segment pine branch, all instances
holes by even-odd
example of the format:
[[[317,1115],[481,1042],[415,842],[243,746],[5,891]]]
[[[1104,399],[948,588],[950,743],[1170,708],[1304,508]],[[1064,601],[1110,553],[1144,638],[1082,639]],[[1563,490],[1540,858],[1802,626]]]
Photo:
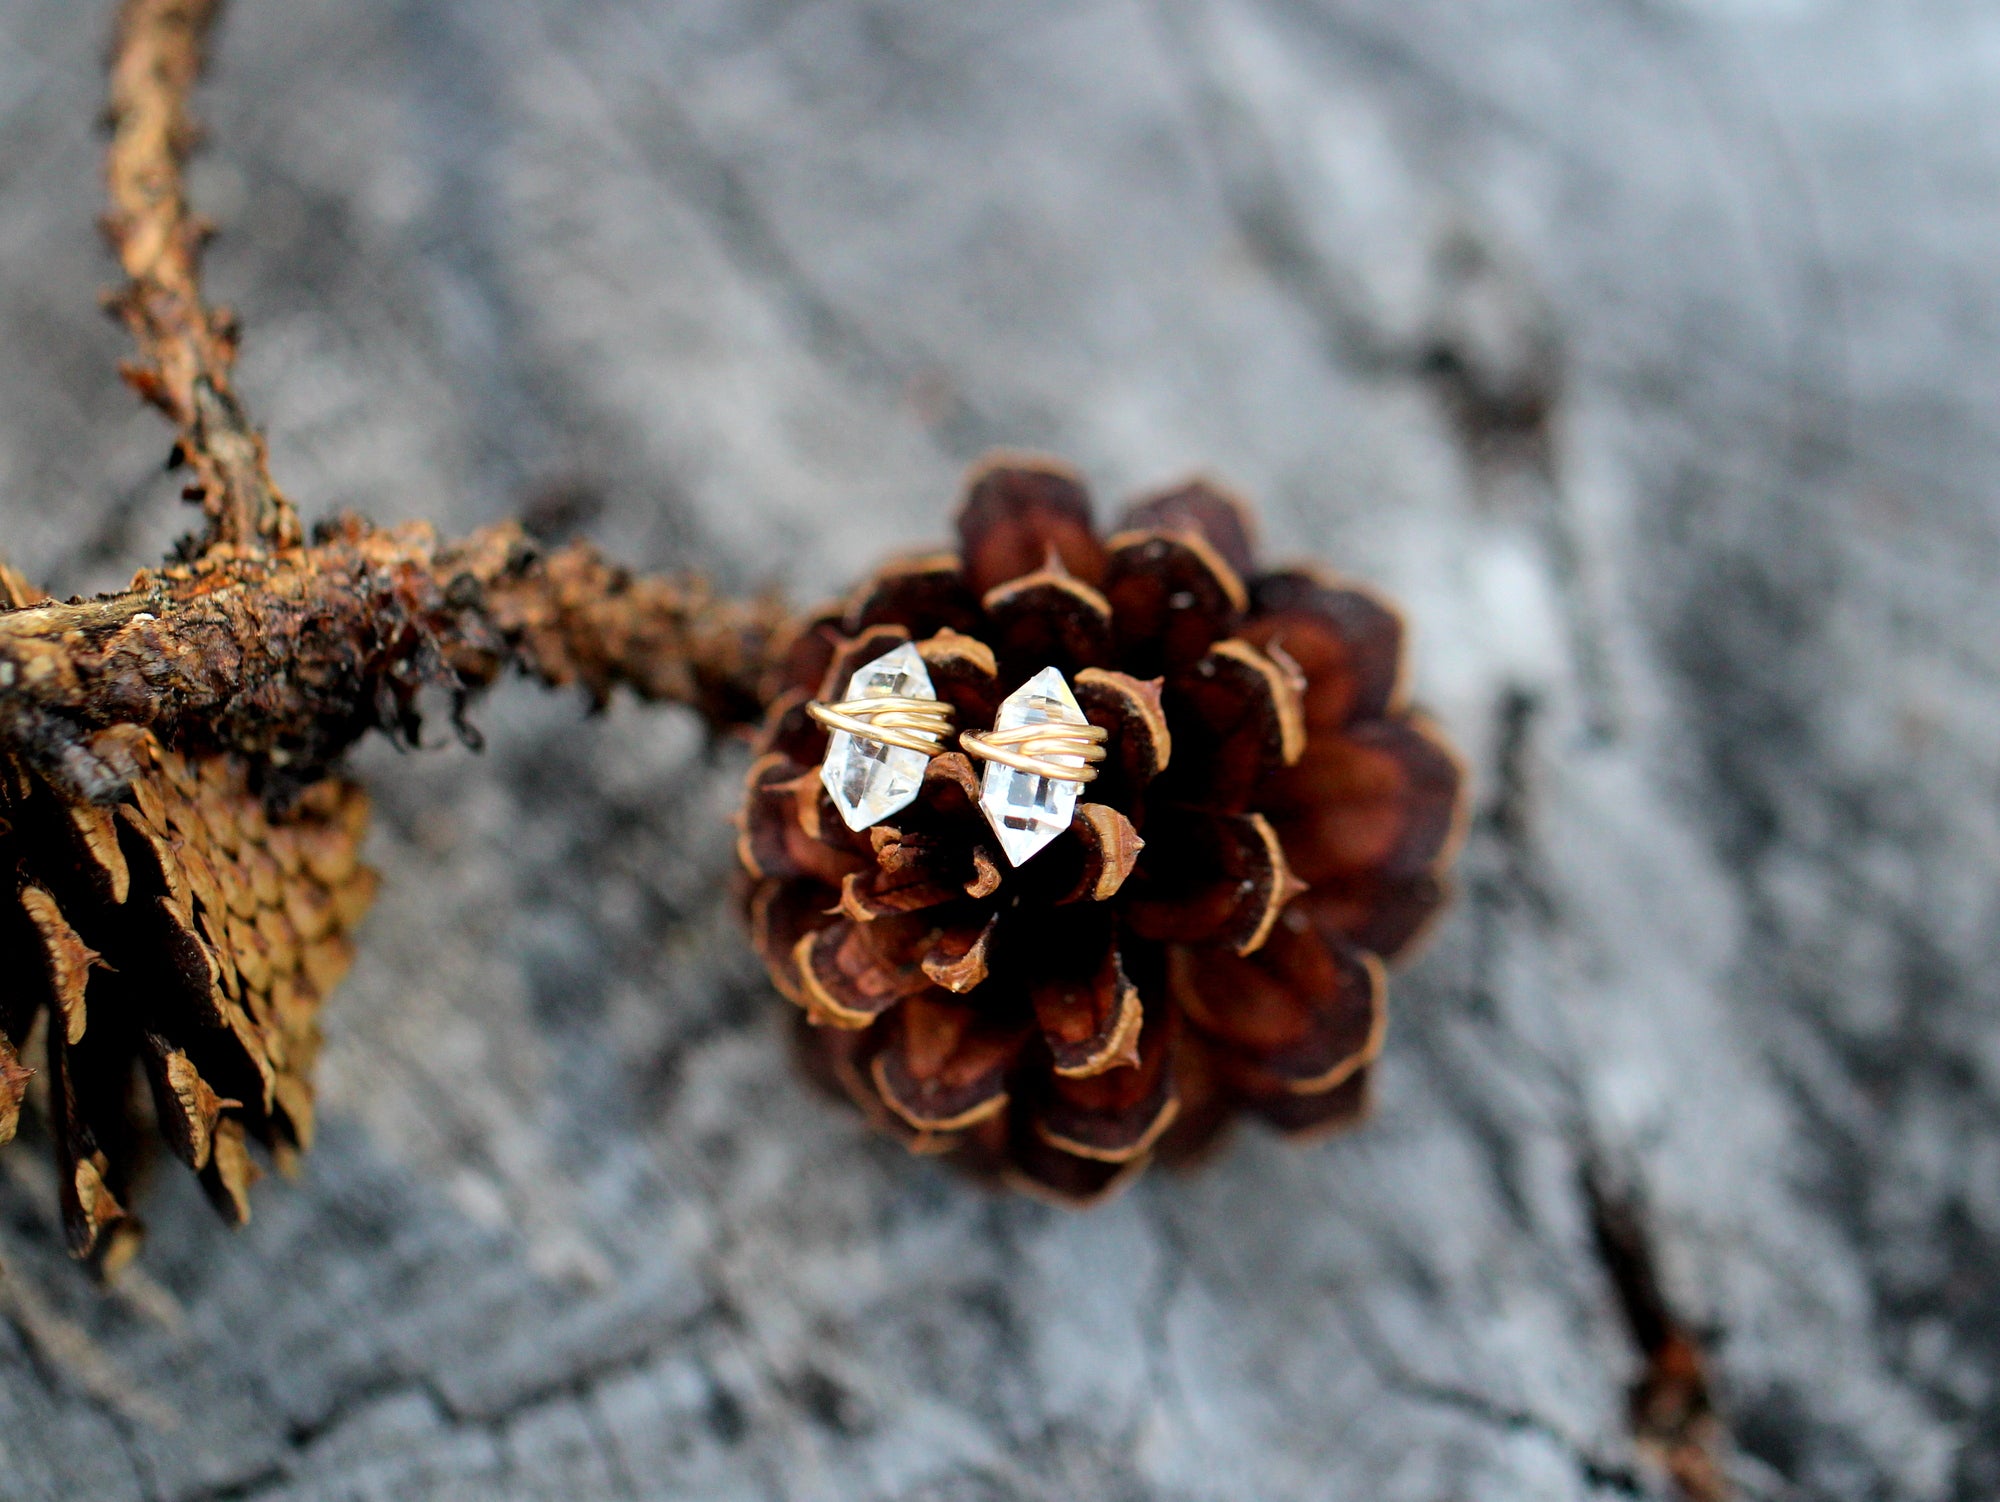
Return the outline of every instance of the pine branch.
[[[633,577],[581,543],[544,556],[517,525],[494,526],[450,546],[423,525],[382,530],[349,516],[303,542],[295,510],[269,477],[265,446],[229,385],[237,338],[233,319],[202,302],[198,260],[209,228],[188,207],[181,171],[196,134],[187,105],[218,0],[126,0],[111,55],[108,235],[130,281],[111,301],[139,347],[124,376],[172,421],[209,523],[206,536],[183,547],[184,561],[139,573],[126,593],[85,601],[35,603],[25,584],[7,589],[15,610],[0,610],[0,751],[12,751],[74,799],[103,803],[120,797],[137,771],[129,750],[135,729],[151,730],[172,744],[250,754],[288,780],[309,781],[369,728],[411,731],[420,690],[441,685],[462,699],[515,667],[552,685],[582,683],[600,703],[621,683],[644,697],[690,704],[720,727],[756,716],[765,657],[785,615],[777,601],[735,602],[715,597],[700,580]]]
[[[179,451],[195,474],[189,493],[199,498],[210,521],[210,542],[291,546],[301,538],[297,514],[269,476],[265,445],[234,395],[230,381],[239,336],[233,315],[206,307],[199,286],[201,250],[213,228],[188,207],[182,168],[199,135],[186,101],[202,66],[206,34],[219,8],[218,0],[127,0],[118,19],[111,64],[109,114],[114,136],[106,158],[110,207],[103,226],[129,281],[111,303],[138,345],[138,359],[121,368],[126,380],[179,428]]]
[[[141,572],[124,595],[0,612],[0,740],[73,797],[101,803],[120,796],[136,770],[122,749],[125,727],[144,727],[177,745],[239,750],[299,780],[318,772],[368,729],[413,730],[417,695],[431,685],[467,696],[514,666],[552,685],[581,683],[600,701],[621,684],[648,698],[692,704],[718,727],[741,723],[757,714],[765,652],[784,616],[776,602],[719,601],[700,582],[630,576],[580,542],[545,557],[516,524],[501,524],[446,547],[422,524],[384,530],[350,517],[322,530],[313,545],[268,552],[216,544],[193,563]]]

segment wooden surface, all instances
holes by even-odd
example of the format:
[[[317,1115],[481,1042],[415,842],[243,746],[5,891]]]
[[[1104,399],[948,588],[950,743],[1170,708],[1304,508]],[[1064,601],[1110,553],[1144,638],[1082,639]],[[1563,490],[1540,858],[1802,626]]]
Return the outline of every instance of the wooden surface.
[[[1207,466],[1262,500],[1272,551],[1316,553],[1400,596],[1416,621],[1417,687],[1473,757],[1480,809],[1459,906],[1396,990],[1378,1115],[1362,1133],[1296,1149],[1248,1132],[1199,1175],[1155,1178],[1093,1215],[988,1197],[881,1143],[789,1081],[777,1001],[746,954],[726,894],[737,750],[708,751],[684,716],[503,691],[479,713],[489,752],[366,750],[386,892],[329,1021],[323,1141],[298,1180],[261,1185],[251,1228],[225,1232],[178,1172],[159,1176],[141,1279],[101,1296],[58,1253],[40,1156],[0,1153],[0,1495],[10,1499],[1295,1499],[1473,1502],[1657,1495],[1625,1421],[1638,1358],[1587,1226],[1585,1167],[1639,1206],[1672,1302],[1710,1347],[1745,1498],[1988,1499],[2000,1490],[2000,614],[1993,412],[2000,393],[2000,22],[1974,0],[762,0],[238,0],[201,106],[215,137],[193,192],[225,225],[210,284],[247,322],[240,390],[270,434],[273,473],[310,519],[342,506],[464,530],[540,499],[631,560],[822,595],[886,549],[940,536],[961,467],[994,442],[1060,451],[1112,496]],[[0,547],[60,592],[112,587],[191,521],[160,467],[166,434],[112,379],[121,336],[95,309],[100,6],[12,0],[0,8]]]

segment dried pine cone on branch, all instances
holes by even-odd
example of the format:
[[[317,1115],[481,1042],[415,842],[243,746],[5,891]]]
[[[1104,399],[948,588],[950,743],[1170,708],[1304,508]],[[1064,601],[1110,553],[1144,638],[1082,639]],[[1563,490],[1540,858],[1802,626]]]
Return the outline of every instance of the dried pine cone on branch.
[[[258,1173],[246,1145],[254,1137],[283,1166],[311,1142],[319,1009],[350,963],[349,933],[372,901],[376,877],[358,861],[369,805],[360,787],[336,775],[313,780],[274,817],[252,782],[251,764],[234,754],[180,755],[147,731],[108,731],[101,749],[135,771],[124,797],[110,804],[79,801],[12,755],[0,758],[0,1143],[12,1138],[31,1087],[53,1140],[62,1218],[71,1251],[113,1268],[138,1247],[139,1223],[129,1212],[135,1178],[157,1139],[198,1173],[218,1210],[233,1223],[248,1218],[247,1189]],[[9,605],[34,604],[18,580],[8,576]]]
[[[1437,730],[1404,704],[1402,622],[1376,595],[1304,570],[1257,571],[1246,508],[1200,481],[1134,504],[1108,539],[1096,534],[1086,491],[1069,470],[1044,461],[998,458],[973,472],[959,517],[959,551],[894,562],[795,635],[749,773],[739,846],[755,943],[779,989],[802,1009],[801,1045],[809,1068],[904,1142],[1067,1201],[1109,1193],[1158,1152],[1190,1153],[1241,1110],[1298,1134],[1356,1120],[1385,1028],[1384,962],[1404,955],[1438,907],[1463,820],[1461,763]],[[836,732],[830,776],[825,707],[865,714],[871,674],[904,698],[936,695],[987,765],[951,746],[904,764],[907,803],[870,825],[840,780],[857,766]],[[1006,735],[980,738],[997,718],[1098,726],[1104,760],[1064,789],[1009,762]],[[1042,759],[1082,770],[1087,729]]]

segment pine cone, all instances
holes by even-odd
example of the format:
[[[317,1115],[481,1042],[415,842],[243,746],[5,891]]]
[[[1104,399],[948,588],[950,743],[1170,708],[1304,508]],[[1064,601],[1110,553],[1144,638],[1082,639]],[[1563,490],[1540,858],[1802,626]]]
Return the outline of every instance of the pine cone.
[[[1384,962],[1404,954],[1447,896],[1443,877],[1463,826],[1461,762],[1434,726],[1404,706],[1400,617],[1374,594],[1307,570],[1255,571],[1247,509],[1202,481],[1133,504],[1108,540],[1095,533],[1087,493],[1071,471],[1044,461],[1000,458],[973,471],[959,518],[959,552],[895,561],[793,636],[748,778],[739,845],[754,941],[778,988],[802,1009],[801,1050],[808,1069],[909,1145],[1065,1201],[1090,1201],[1129,1179],[1155,1154],[1188,1156],[1241,1110],[1297,1134],[1357,1120],[1385,1028]],[[829,739],[806,705],[842,699],[856,670],[910,640],[961,731],[992,727],[1001,700],[1050,665],[1065,675],[1088,721],[1106,731],[1105,758],[1063,834],[1016,868],[980,809],[982,771],[958,749],[930,757],[912,803],[862,832],[850,831],[819,777]]]
[[[141,1229],[129,1210],[134,1180],[154,1135],[197,1172],[220,1214],[234,1223],[248,1219],[247,1190],[258,1174],[246,1144],[254,1136],[283,1168],[311,1142],[318,1009],[351,962],[348,934],[373,900],[375,874],[357,862],[369,806],[359,786],[334,776],[312,783],[281,818],[269,815],[244,762],[230,755],[182,756],[135,732],[110,753],[134,757],[139,771],[125,800],[111,807],[70,802],[17,760],[0,757],[0,867],[12,872],[0,913],[0,1143],[12,1137],[31,1084],[44,1109],[54,1142],[63,1222],[71,1250],[111,1268],[136,1251]]]

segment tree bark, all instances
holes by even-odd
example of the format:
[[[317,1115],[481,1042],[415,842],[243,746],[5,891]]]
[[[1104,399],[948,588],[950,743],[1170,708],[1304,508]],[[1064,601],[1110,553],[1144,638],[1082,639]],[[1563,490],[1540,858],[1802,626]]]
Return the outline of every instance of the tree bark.
[[[192,176],[193,207],[223,222],[207,275],[246,329],[232,378],[307,523],[347,510],[462,537],[525,508],[648,568],[825,596],[883,553],[940,538],[963,465],[996,442],[1064,453],[1111,499],[1202,466],[1262,501],[1270,552],[1318,555],[1398,596],[1414,621],[1418,692],[1473,757],[1479,805],[1459,902],[1419,964],[1396,978],[1377,1115],[1362,1131],[1299,1149],[1247,1131],[1213,1162],[1080,1216],[987,1196],[880,1142],[789,1079],[783,1011],[743,947],[728,891],[738,753],[697,734],[693,717],[614,697],[606,714],[504,687],[474,713],[488,750],[363,748],[386,892],[328,1020],[320,1146],[230,1234],[177,1173],[156,1175],[139,1278],[101,1294],[64,1259],[33,1149],[0,1154],[0,1497],[207,1498],[1571,1498],[1671,1495],[1660,1449],[1635,1443],[1631,1398],[1664,1318],[1703,1351],[1741,1497],[1983,1499],[2000,1490],[2000,1072],[1995,1071],[1996,653],[1994,142],[1969,126],[2000,105],[1974,10],[1898,3],[1595,6],[1334,0],[839,0],[803,7],[556,0],[337,0],[231,9],[201,108],[215,145]],[[56,0],[19,0],[1,25],[0,550],[55,593],[117,589],[199,518],[159,468],[169,440],[110,375],[122,339],[93,309],[115,266],[91,248],[101,32]]]

